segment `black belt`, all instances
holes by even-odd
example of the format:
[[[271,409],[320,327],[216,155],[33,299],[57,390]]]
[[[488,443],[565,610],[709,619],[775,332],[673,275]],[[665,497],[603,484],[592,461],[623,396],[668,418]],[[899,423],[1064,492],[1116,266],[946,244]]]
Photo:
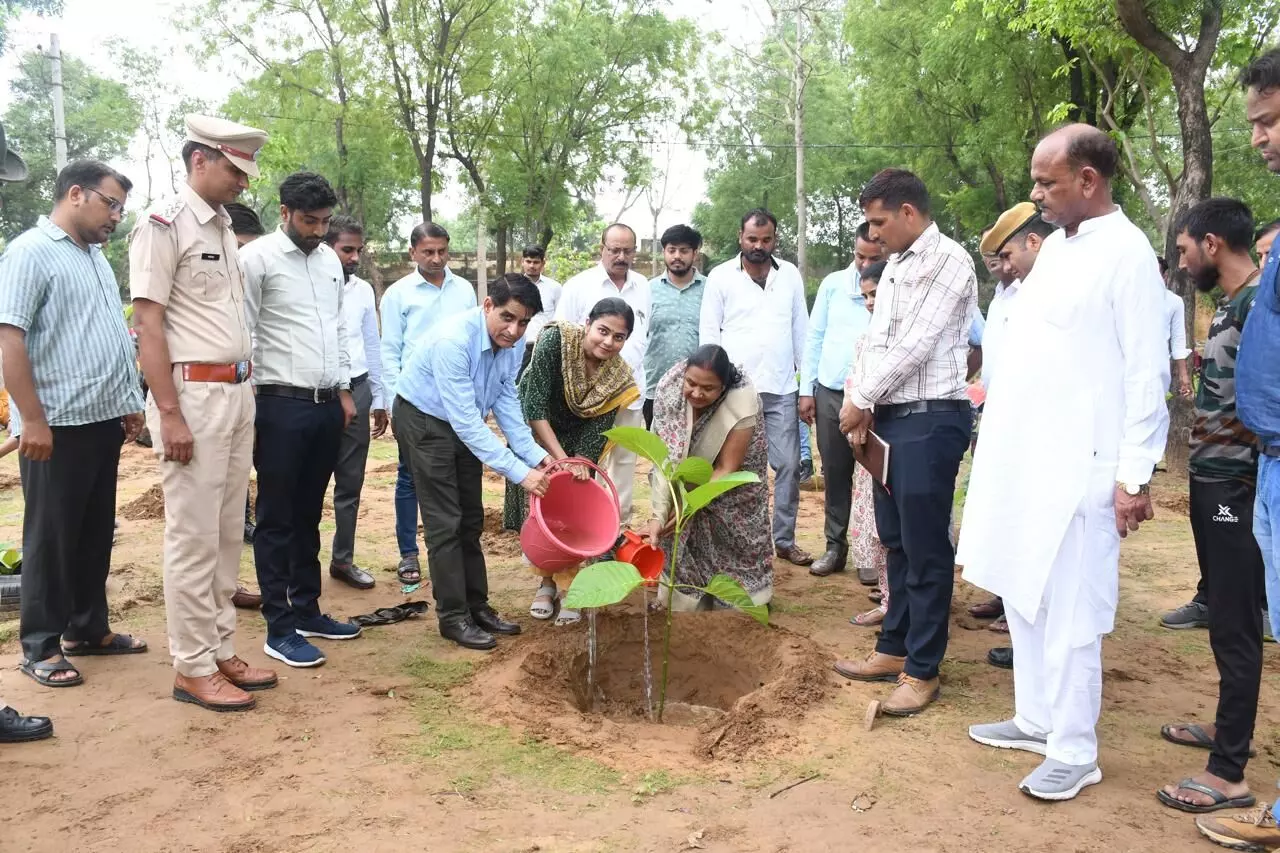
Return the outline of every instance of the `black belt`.
[[[354,389],[368,380],[368,371],[350,379],[350,385],[351,389]]]
[[[882,420],[900,418],[914,414],[948,412],[970,412],[973,405],[967,400],[925,400],[899,404],[876,405],[874,411],[875,419]]]
[[[277,384],[262,384],[257,386],[256,390],[259,395],[268,396],[275,396],[312,401],[314,403],[327,403],[338,399],[339,388],[335,386],[328,388],[306,388]]]
[[[1261,447],[1261,453],[1266,456],[1274,458],[1280,458],[1280,445],[1270,445]]]

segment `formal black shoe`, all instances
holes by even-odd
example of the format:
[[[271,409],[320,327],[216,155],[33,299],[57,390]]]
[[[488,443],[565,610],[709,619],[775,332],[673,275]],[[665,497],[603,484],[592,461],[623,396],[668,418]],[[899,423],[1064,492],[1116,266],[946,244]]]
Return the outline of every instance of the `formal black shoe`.
[[[440,636],[453,641],[464,648],[479,650],[489,650],[496,647],[497,643],[493,635],[479,627],[468,618],[463,617],[440,623]]]
[[[329,573],[332,578],[339,580],[355,588],[363,590],[372,589],[375,585],[375,579],[370,573],[353,564],[349,565],[331,564],[329,568]]]
[[[521,627],[516,623],[503,620],[499,614],[490,607],[474,609],[471,614],[474,623],[482,629],[492,634],[511,635],[517,635],[521,633]]]
[[[256,525],[251,522],[246,521],[244,525],[244,534],[243,538],[245,544],[253,544],[256,533]]]
[[[1013,649],[1010,647],[996,647],[988,651],[987,658],[987,662],[993,666],[1000,668],[1009,669],[1013,669]]]
[[[829,550],[811,564],[809,574],[818,577],[825,577],[838,572],[846,571],[847,552],[842,550]]]
[[[0,708],[0,743],[13,743],[40,740],[51,737],[53,733],[53,723],[48,717],[29,716],[23,716],[15,709],[11,707]]]

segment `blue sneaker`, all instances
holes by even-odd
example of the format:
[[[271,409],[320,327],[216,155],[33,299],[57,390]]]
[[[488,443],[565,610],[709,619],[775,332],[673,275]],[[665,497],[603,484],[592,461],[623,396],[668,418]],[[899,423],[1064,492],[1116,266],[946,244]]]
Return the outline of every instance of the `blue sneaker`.
[[[359,637],[362,632],[361,627],[350,622],[340,622],[325,614],[297,622],[296,633],[302,637],[315,637],[333,640],[347,640]]]
[[[292,667],[304,668],[319,666],[326,662],[326,656],[317,648],[298,635],[294,634],[282,637],[268,637],[263,649],[265,654]]]

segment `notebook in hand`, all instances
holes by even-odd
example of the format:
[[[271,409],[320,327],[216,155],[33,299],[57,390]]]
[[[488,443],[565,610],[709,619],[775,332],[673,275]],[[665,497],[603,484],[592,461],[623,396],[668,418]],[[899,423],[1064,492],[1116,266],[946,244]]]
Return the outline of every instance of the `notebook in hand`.
[[[888,481],[890,450],[890,445],[885,441],[873,430],[868,430],[866,442],[862,445],[853,445],[853,451],[855,460],[870,472],[876,481],[888,489]]]

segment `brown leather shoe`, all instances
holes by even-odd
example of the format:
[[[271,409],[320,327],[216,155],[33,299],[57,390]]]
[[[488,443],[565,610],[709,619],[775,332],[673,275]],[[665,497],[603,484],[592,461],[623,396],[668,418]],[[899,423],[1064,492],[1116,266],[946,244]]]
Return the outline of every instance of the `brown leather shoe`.
[[[211,675],[202,677],[187,677],[180,674],[176,674],[172,697],[178,701],[192,703],[205,709],[220,712],[252,710],[256,703],[254,697],[233,684],[218,671]]]
[[[913,715],[925,709],[940,696],[939,678],[924,680],[912,677],[903,672],[898,679],[898,686],[882,704],[881,709],[884,714],[903,717]]]
[[[261,595],[250,591],[242,585],[238,584],[235,592],[232,597],[233,606],[237,608],[248,609],[260,609],[263,600]]]
[[[969,614],[976,618],[995,618],[1004,614],[1004,606],[1001,598],[997,596],[968,608]]]
[[[245,691],[253,691],[273,688],[277,686],[278,681],[276,673],[270,669],[253,667],[235,655],[229,659],[217,662],[219,672],[234,685]]]
[[[777,556],[797,566],[805,567],[811,565],[814,561],[814,557],[796,545],[787,548],[777,547],[776,552]]]
[[[873,650],[862,662],[843,660],[836,661],[834,668],[837,673],[846,678],[859,681],[880,681],[897,682],[904,669],[906,658],[884,654]]]

